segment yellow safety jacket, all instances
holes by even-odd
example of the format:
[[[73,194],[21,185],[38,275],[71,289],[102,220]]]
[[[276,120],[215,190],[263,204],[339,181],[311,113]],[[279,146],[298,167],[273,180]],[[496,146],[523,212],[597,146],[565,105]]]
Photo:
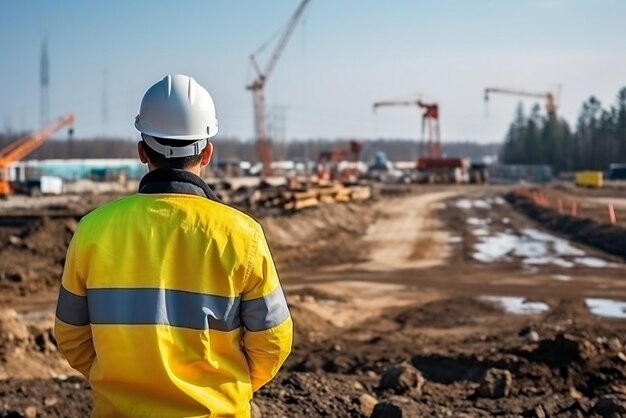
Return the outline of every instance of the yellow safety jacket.
[[[290,352],[292,344],[292,322],[270,251],[260,225],[250,217],[217,201],[214,194],[199,177],[181,170],[160,169],[147,174],[141,182],[139,192],[96,209],[81,220],[68,250],[57,307],[55,332],[59,347],[71,366],[88,378],[92,388],[94,417],[249,417],[251,394],[272,379]]]

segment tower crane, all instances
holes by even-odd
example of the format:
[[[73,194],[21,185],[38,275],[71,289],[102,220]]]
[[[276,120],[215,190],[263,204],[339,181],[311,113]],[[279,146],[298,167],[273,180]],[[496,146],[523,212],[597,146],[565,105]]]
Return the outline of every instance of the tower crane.
[[[10,188],[8,168],[11,164],[20,160],[43,144],[50,137],[63,128],[74,124],[75,118],[74,114],[67,114],[56,121],[48,125],[38,132],[19,139],[11,143],[0,149],[0,197],[7,197],[11,192]],[[70,136],[74,132],[70,127]]]
[[[266,83],[275,67],[308,3],[311,0],[303,0],[298,7],[292,16],[286,28],[276,46],[263,72],[259,66],[256,60],[254,53],[250,55],[250,62],[256,73],[256,78],[245,88],[252,91],[253,97],[255,128],[255,132],[259,155],[262,166],[262,176],[266,177],[272,174],[272,169],[271,165],[272,159],[265,118],[265,105],[264,88]]]
[[[428,128],[428,135],[426,141],[426,158],[441,158],[442,156],[440,137],[439,118],[439,108],[437,103],[426,103],[420,100],[415,101],[383,101],[374,103],[373,106],[374,112],[378,107],[387,106],[417,106],[425,110],[422,116],[421,135],[424,141],[424,137],[425,129]]]
[[[551,92],[530,92],[524,91],[505,88],[486,88],[484,91],[484,98],[486,105],[489,100],[489,95],[495,93],[499,94],[503,94],[526,97],[535,98],[545,99],[545,103],[547,112],[550,118],[555,118],[557,105],[556,104],[555,95]]]

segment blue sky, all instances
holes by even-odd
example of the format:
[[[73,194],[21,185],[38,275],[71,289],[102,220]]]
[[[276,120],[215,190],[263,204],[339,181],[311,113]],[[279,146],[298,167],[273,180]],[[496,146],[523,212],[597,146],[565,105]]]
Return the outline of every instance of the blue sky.
[[[626,2],[619,0],[446,0],[436,1],[402,0],[312,0],[267,85],[268,109],[279,106],[286,109],[285,129],[288,138],[371,138],[386,137],[419,138],[420,117],[416,108],[384,108],[373,114],[371,104],[377,100],[422,98],[440,102],[442,140],[477,140],[483,142],[502,140],[519,100],[515,97],[493,96],[487,119],[481,93],[488,86],[541,91],[562,89],[559,113],[574,124],[583,100],[594,94],[605,104],[613,103],[618,90],[626,85]],[[253,138],[252,99],[244,85],[251,80],[247,56],[284,26],[300,1],[296,0],[108,1],[32,1],[0,0],[0,78],[4,83],[0,97],[0,129],[35,129],[39,122],[39,56],[43,37],[47,37],[50,62],[50,116],[76,112],[76,136],[87,137],[103,134],[135,138],[133,122],[145,89],[168,73],[189,73],[208,89],[216,102],[221,134]],[[109,110],[106,124],[102,117],[104,82]],[[268,52],[258,58],[263,65],[268,59]],[[528,110],[534,101],[523,100]]]

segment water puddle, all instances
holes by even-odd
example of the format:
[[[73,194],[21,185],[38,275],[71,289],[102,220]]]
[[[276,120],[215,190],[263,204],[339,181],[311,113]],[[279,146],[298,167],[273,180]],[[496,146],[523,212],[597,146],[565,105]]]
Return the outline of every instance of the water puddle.
[[[615,318],[626,318],[626,302],[617,300],[596,298],[587,298],[585,302],[589,310],[594,314],[598,316],[604,317]]]
[[[549,311],[549,306],[542,302],[534,302],[522,297],[504,296],[480,296],[479,300],[497,304],[503,307],[507,313],[518,314],[533,314],[545,312]]]
[[[570,241],[533,228],[526,228],[519,230],[515,230],[513,221],[510,217],[492,218],[489,212],[484,211],[485,216],[470,216],[466,218],[466,223],[475,239],[473,259],[482,263],[502,263],[519,262],[527,271],[531,271],[537,267],[554,266],[566,269],[570,269],[578,267],[593,268],[619,268],[619,265],[600,258],[589,256],[584,250],[573,245]],[[452,203],[458,208],[466,210],[475,209],[489,210],[498,205],[505,205],[506,201],[500,197],[494,198],[490,197],[481,199],[459,199]],[[456,244],[459,239],[455,237],[451,242]]]
[[[593,268],[601,268],[616,267],[616,265],[599,258],[587,256],[584,250],[574,247],[569,241],[532,228],[525,228],[518,232],[509,231],[501,232],[490,235],[485,222],[477,228],[472,231],[475,236],[479,237],[479,242],[475,243],[473,258],[478,261],[485,263],[504,262],[510,262],[516,259],[520,260],[524,266],[542,266],[553,265],[564,268],[572,268],[578,266]],[[469,218],[467,223],[478,226],[480,223]]]
[[[506,201],[501,197],[492,198],[478,199],[460,199],[456,201],[456,207],[463,209],[469,209],[473,208],[478,209],[490,209],[494,205],[505,205]]]
[[[486,219],[482,219],[471,217],[466,220],[466,221],[469,225],[478,226],[483,226],[487,225],[491,223],[491,219],[487,218]]]
[[[598,258],[592,257],[583,257],[579,258],[576,258],[576,262],[587,267],[596,268],[600,268],[609,267],[610,265],[611,264],[606,261]]]

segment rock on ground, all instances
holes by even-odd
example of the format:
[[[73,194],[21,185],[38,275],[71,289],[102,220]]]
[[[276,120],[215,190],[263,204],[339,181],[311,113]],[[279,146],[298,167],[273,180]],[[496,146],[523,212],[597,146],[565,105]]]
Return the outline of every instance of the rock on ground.
[[[476,391],[476,395],[479,397],[488,398],[497,398],[508,397],[510,394],[513,381],[513,378],[511,374],[508,370],[504,370],[492,368],[488,370]]]
[[[417,403],[409,398],[398,396],[393,396],[379,402],[374,409],[371,418],[415,418],[421,416]]]
[[[380,379],[379,388],[383,390],[391,389],[397,394],[403,394],[408,393],[415,397],[421,396],[423,384],[424,384],[425,380],[420,371],[411,365],[409,364],[401,364],[386,371]]]

